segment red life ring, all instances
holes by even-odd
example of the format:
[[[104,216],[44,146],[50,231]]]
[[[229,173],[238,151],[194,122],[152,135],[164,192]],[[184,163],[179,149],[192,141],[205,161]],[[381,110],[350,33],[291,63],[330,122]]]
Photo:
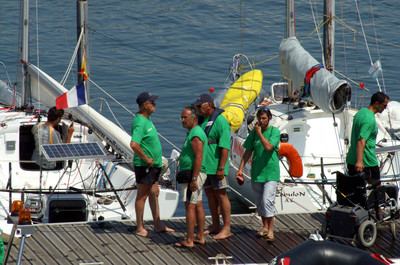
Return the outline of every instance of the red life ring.
[[[280,142],[279,156],[283,156],[288,160],[289,164],[289,173],[292,177],[296,177],[297,178],[302,177],[303,173],[303,165],[300,156],[295,148],[291,144],[284,142]]]

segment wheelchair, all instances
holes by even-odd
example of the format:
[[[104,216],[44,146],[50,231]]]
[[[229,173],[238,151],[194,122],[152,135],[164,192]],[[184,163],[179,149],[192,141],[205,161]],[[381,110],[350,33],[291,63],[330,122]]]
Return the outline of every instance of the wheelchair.
[[[365,247],[371,247],[375,242],[377,235],[377,225],[383,223],[390,225],[393,238],[396,236],[396,225],[395,220],[399,218],[398,195],[398,187],[392,184],[380,185],[380,182],[367,185],[364,173],[360,173],[353,176],[346,175],[337,171],[336,174],[336,190],[337,202],[330,205],[326,212],[321,233],[325,239],[331,239],[336,238],[340,239],[351,240],[352,245],[361,245]]]

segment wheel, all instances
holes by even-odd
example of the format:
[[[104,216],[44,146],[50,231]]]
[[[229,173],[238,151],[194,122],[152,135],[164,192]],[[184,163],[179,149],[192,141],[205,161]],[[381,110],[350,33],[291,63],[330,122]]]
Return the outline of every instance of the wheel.
[[[377,231],[375,223],[370,220],[365,220],[360,226],[358,230],[358,241],[365,247],[371,247],[374,243],[376,239],[377,235]]]
[[[390,223],[390,227],[393,239],[396,239],[396,225],[395,221],[393,221]]]

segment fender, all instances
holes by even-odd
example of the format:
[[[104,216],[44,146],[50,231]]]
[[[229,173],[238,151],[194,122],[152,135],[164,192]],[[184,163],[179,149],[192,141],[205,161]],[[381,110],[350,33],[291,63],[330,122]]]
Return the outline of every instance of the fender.
[[[332,265],[377,265],[394,264],[394,262],[380,255],[375,254],[356,248],[329,241],[321,241],[307,240],[307,241],[288,251],[277,257],[268,264],[277,265],[323,265],[327,264]]]
[[[279,156],[283,156],[288,160],[289,164],[289,172],[290,176],[298,178],[302,177],[303,173],[303,166],[301,158],[296,149],[291,144],[284,142],[280,142],[279,155]]]

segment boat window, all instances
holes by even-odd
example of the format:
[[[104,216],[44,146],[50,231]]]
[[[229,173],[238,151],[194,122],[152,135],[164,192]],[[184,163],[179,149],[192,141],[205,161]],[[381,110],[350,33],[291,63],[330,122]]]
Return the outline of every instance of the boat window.
[[[35,148],[35,142],[33,134],[32,135],[31,130],[34,125],[22,125],[24,126],[20,126],[20,142],[19,149],[20,167],[25,170],[37,171],[41,168],[31,160],[32,155]],[[56,164],[56,168],[51,170],[59,170],[63,168],[64,166],[64,162],[59,160]],[[56,130],[60,130],[57,127]],[[44,169],[42,170],[46,170],[48,169]]]
[[[286,92],[288,87],[288,83],[284,82],[280,83],[276,83],[272,84],[271,89],[272,97],[274,102],[278,103],[282,103],[285,97],[287,97]]]

